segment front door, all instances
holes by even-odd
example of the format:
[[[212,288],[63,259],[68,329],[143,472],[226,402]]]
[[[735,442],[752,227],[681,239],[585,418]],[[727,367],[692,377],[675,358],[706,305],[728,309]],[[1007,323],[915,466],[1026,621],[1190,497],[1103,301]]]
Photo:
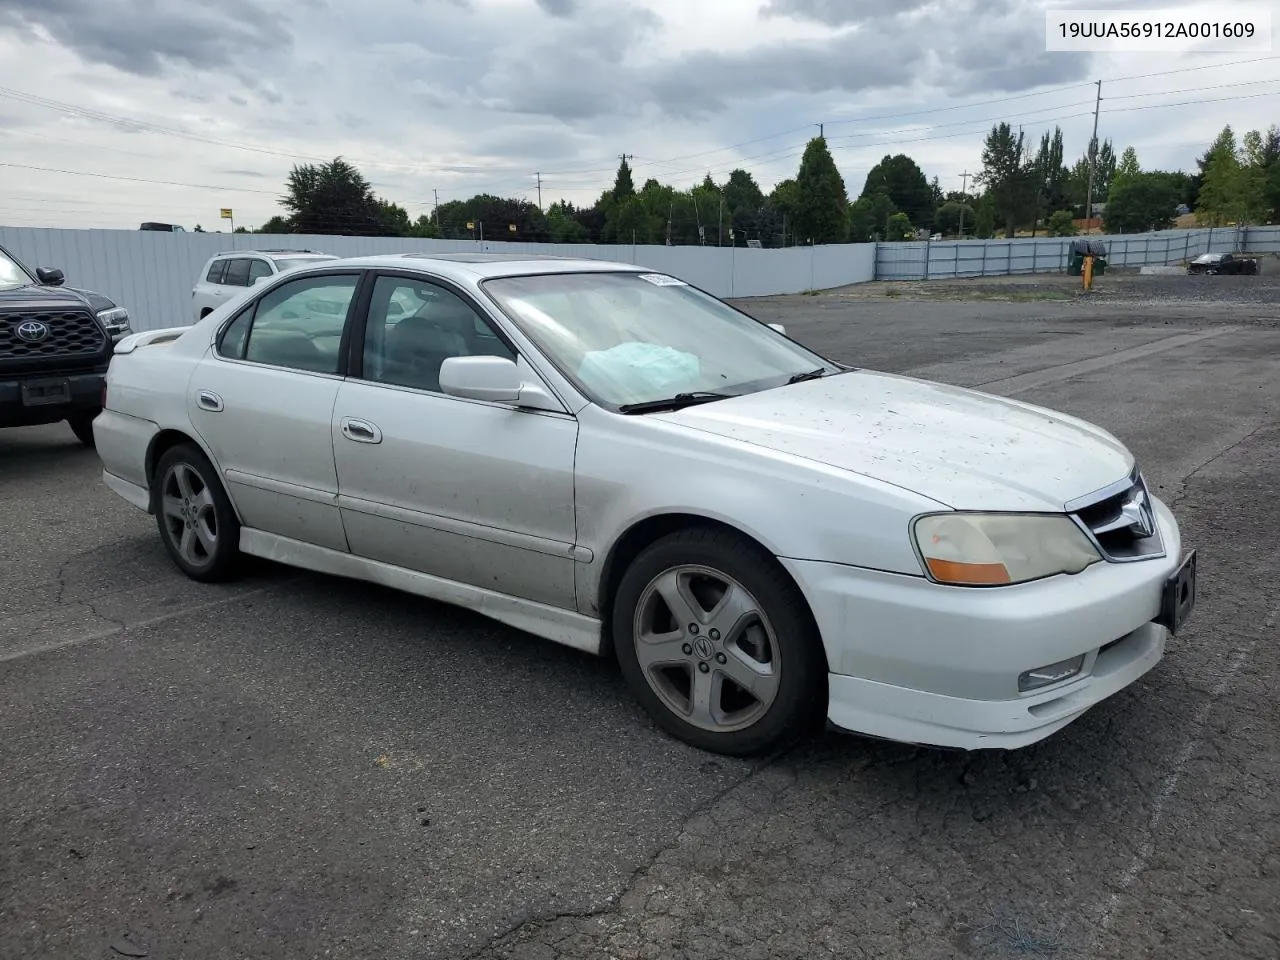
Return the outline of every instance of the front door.
[[[573,475],[578,422],[570,415],[516,409],[511,405],[461,399],[439,392],[440,363],[448,356],[499,355],[518,360],[526,377],[536,378],[475,305],[443,286],[412,275],[383,274],[374,281],[362,342],[354,345],[358,368],[340,387],[331,422],[342,518],[352,553],[447,579],[567,609],[575,609],[573,546],[575,542]]]
[[[188,385],[188,405],[191,421],[209,447],[245,526],[345,552],[347,546],[337,505],[337,479],[329,426],[344,367],[342,351],[343,334],[362,273],[349,270],[301,277],[276,286],[246,304],[223,330],[214,347],[197,366]]]

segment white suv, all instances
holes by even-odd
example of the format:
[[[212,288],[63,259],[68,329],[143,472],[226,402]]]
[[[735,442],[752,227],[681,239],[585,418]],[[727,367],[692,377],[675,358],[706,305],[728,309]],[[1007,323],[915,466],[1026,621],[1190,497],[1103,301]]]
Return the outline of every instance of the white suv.
[[[192,291],[192,307],[194,319],[198,321],[223,304],[242,293],[261,279],[304,265],[338,258],[334,256],[307,250],[268,249],[228,251],[217,254],[206,263]]]

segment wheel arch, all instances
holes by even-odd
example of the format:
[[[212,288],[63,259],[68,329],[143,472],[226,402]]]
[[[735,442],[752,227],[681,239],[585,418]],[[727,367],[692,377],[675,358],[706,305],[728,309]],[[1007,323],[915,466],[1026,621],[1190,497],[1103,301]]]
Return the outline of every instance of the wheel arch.
[[[199,449],[214,467],[215,475],[229,501],[238,521],[244,522],[217,466],[217,462],[205,445],[194,433],[175,428],[163,428],[150,440],[145,457],[145,473],[149,496],[148,512],[155,513],[155,471],[160,458],[170,449],[184,443],[189,443]]]
[[[604,559],[596,592],[601,628],[600,655],[614,657],[614,640],[612,627],[613,601],[623,575],[634,559],[651,544],[672,533],[699,528],[724,532],[748,541],[769,557],[781,574],[796,588],[817,630],[816,618],[805,592],[786,568],[774,559],[774,552],[756,536],[729,522],[700,514],[685,512],[672,512],[652,515],[636,521],[615,540]],[[824,659],[826,654],[822,643]]]

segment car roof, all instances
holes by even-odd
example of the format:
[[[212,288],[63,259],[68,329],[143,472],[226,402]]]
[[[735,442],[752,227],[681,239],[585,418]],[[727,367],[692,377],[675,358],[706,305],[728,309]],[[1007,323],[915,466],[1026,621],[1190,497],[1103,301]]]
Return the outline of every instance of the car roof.
[[[336,255],[305,249],[263,248],[233,250],[221,251],[214,255],[213,259],[240,256],[265,256],[273,259],[284,258],[312,258],[328,260],[337,259]]]
[[[428,253],[415,252],[410,253],[344,258],[326,263],[329,268],[339,265],[391,269],[422,269],[443,276],[475,281],[499,277],[560,273],[603,272],[655,272],[649,269],[629,263],[599,259],[579,258],[537,254],[447,253]],[[300,267],[304,271],[314,268]]]

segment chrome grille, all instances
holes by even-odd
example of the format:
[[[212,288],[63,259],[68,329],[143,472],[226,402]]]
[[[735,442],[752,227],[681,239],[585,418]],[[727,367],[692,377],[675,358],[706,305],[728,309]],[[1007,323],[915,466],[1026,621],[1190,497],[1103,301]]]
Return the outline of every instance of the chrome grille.
[[[81,358],[94,356],[103,352],[107,343],[106,336],[99,324],[89,313],[77,311],[42,311],[0,312],[0,360],[33,360],[45,358]],[[32,329],[31,324],[43,327],[46,332],[41,338],[25,338],[19,335],[19,328]]]
[[[1163,556],[1165,552],[1149,491],[1141,473],[1135,468],[1134,472],[1125,480],[1067,504],[1067,511],[1108,561],[1123,562],[1142,560]]]

